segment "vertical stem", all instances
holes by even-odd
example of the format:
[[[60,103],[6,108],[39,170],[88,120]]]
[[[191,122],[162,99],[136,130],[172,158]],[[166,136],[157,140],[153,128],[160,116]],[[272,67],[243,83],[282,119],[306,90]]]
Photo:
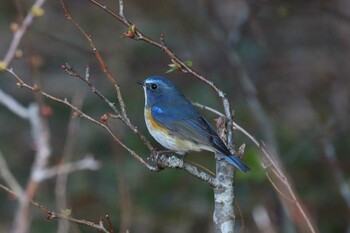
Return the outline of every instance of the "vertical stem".
[[[234,170],[233,166],[228,166],[226,161],[218,158],[220,156],[215,156],[217,157],[216,166],[216,176],[217,180],[220,185],[216,186],[214,189],[214,198],[215,204],[213,218],[216,233],[230,233],[234,232],[235,215],[234,212]]]

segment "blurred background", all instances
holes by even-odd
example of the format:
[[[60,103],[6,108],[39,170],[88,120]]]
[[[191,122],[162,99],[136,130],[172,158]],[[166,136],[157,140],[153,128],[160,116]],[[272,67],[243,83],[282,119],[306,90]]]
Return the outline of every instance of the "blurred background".
[[[349,120],[350,106],[350,2],[345,0],[322,1],[238,0],[155,1],[130,0],[124,2],[124,15],[145,34],[158,41],[161,32],[165,33],[166,44],[182,59],[192,61],[194,69],[212,81],[226,93],[234,110],[234,120],[257,138],[263,140],[279,158],[313,222],[321,232],[350,232],[349,152],[350,148]],[[168,232],[212,232],[213,192],[209,186],[182,171],[168,169],[159,173],[150,172],[123,149],[102,129],[86,120],[72,119],[70,108],[46,99],[41,99],[49,111],[48,118],[51,153],[49,166],[60,164],[67,144],[72,143],[69,161],[77,161],[91,153],[102,167],[95,171],[79,171],[69,174],[66,186],[67,206],[75,217],[97,222],[100,216],[109,215],[116,232]],[[19,45],[22,55],[10,63],[15,72],[28,83],[39,83],[44,91],[60,98],[81,99],[84,112],[97,119],[112,110],[102,101],[80,80],[68,76],[60,67],[67,62],[83,75],[88,64],[90,68],[90,78],[94,85],[111,100],[117,102],[115,90],[101,70],[86,40],[66,19],[59,1],[48,1],[43,5],[44,15],[35,19]],[[84,30],[93,37],[95,44],[121,88],[130,118],[157,148],[161,148],[148,134],[143,118],[144,94],[137,81],[156,74],[164,75],[170,62],[161,50],[144,43],[122,37],[127,30],[122,24],[86,0],[67,1],[72,15]],[[254,170],[248,174],[237,173],[236,188],[236,232],[301,232],[292,220],[301,217],[288,214],[260,165],[258,149],[241,133],[235,131],[234,138],[236,149],[243,143],[247,143],[244,161]],[[8,108],[0,104],[0,149],[11,171],[22,186],[26,186],[36,151],[28,122],[13,114]],[[34,1],[2,0],[0,4],[0,60],[4,57],[13,38],[12,23],[20,23]],[[215,92],[189,75],[174,72],[166,76],[177,84],[190,99],[222,111],[222,105]],[[7,72],[0,73],[0,88],[25,106],[38,100],[31,91],[16,88],[16,82]],[[0,232],[9,232],[15,217],[17,202],[4,191],[0,191]],[[51,209],[58,209],[55,195],[56,177],[41,182],[34,199]],[[124,126],[116,120],[110,122],[117,135],[145,158],[149,156],[147,148]],[[31,208],[30,216],[32,221],[29,232],[57,232],[59,221],[46,221],[43,211]],[[211,153],[192,153],[186,158],[215,171],[215,161]],[[87,227],[70,224],[69,232],[96,232]],[[213,123],[217,116],[210,112],[198,110]],[[268,228],[259,225],[258,218],[263,215],[267,217]],[[118,11],[118,1],[105,1],[112,10]],[[69,124],[75,124],[76,131],[69,131]]]

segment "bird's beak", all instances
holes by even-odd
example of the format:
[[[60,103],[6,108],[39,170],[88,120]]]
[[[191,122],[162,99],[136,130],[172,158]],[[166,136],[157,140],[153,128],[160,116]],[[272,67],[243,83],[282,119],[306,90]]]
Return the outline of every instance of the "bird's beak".
[[[144,86],[144,81],[137,81],[138,84],[142,86]]]

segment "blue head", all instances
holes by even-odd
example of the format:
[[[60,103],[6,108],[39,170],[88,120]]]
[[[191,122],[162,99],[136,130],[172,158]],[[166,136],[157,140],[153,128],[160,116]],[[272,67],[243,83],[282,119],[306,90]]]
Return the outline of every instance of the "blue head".
[[[186,99],[180,90],[176,87],[174,83],[173,83],[167,79],[161,76],[152,76],[143,81],[137,82],[144,87],[145,95],[146,107],[152,106],[155,105],[166,105],[170,103],[173,105],[177,102],[187,101]]]

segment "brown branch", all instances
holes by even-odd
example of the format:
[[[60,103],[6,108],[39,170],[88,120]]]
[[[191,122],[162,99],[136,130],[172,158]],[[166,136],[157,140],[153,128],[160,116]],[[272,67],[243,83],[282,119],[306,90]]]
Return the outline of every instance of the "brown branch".
[[[73,110],[80,117],[86,119],[99,126],[106,130],[110,134],[114,140],[118,143],[132,155],[136,159],[141,163],[146,166],[149,170],[157,172],[161,171],[161,168],[178,168],[183,170],[193,175],[198,178],[203,180],[209,184],[214,187],[218,186],[217,180],[211,175],[199,170],[197,167],[180,159],[175,156],[170,157],[159,155],[157,160],[155,160],[156,165],[153,165],[147,162],[143,159],[133,150],[124,143],[121,139],[116,136],[106,123],[102,123],[91,117],[83,112],[78,108],[72,104],[66,99],[61,99],[53,96],[45,92],[38,89],[36,85],[31,86],[26,83],[11,69],[5,69],[18,81],[17,86],[26,88],[32,91],[37,92],[46,97],[54,101],[58,102],[67,106]],[[153,157],[153,154],[150,155]]]
[[[88,42],[94,53],[96,58],[100,64],[100,68],[106,75],[114,87],[117,93],[117,96],[121,111],[121,116],[120,118],[126,126],[128,126],[133,132],[133,133],[139,137],[147,148],[152,152],[154,152],[154,149],[148,140],[138,130],[136,126],[131,123],[126,111],[126,106],[122,96],[121,90],[119,85],[113,77],[103,59],[99,51],[96,47],[91,36],[87,34],[73,18],[70,13],[64,1],[65,0],[60,0],[62,6],[65,12],[67,19],[75,26]],[[111,106],[115,113],[119,114],[119,113],[112,103],[105,98],[103,98],[106,103]],[[84,81],[91,87],[87,79],[81,79]],[[99,94],[96,91],[95,94]]]
[[[92,92],[105,102],[106,102],[109,107],[115,112],[116,116],[114,115],[109,115],[112,117],[116,119],[120,119],[125,125],[131,129],[133,133],[139,137],[144,144],[152,153],[154,152],[154,148],[153,147],[144,135],[138,131],[137,127],[131,123],[127,115],[126,116],[126,111],[125,109],[124,114],[120,114],[119,110],[116,108],[115,104],[106,97],[97,89],[96,88],[90,80],[89,77],[89,73],[88,68],[87,66],[85,78],[79,73],[73,69],[70,65],[66,63],[66,64],[61,66],[62,69],[69,75],[73,77],[77,77],[89,86]]]
[[[113,231],[108,230],[104,227],[103,222],[104,221],[101,221],[97,224],[93,222],[81,219],[77,219],[63,214],[58,213],[49,209],[37,202],[31,199],[30,200],[31,204],[36,207],[43,211],[47,214],[47,219],[50,220],[57,218],[58,219],[62,219],[82,225],[88,226],[94,228],[99,231],[107,233],[113,233]],[[0,183],[0,188],[17,198],[18,197],[17,193],[16,193],[7,187],[1,184]]]
[[[41,91],[34,83],[34,86],[31,86],[26,83],[11,69],[6,69],[18,82],[17,81],[17,86],[26,88],[34,92],[37,92],[46,97],[52,100],[60,103],[65,105],[69,107],[75,112],[79,115],[78,116],[88,120],[97,125],[103,128],[112,136],[113,140],[120,144],[123,148],[127,150],[132,156],[144,165],[149,169],[153,171],[157,171],[159,169],[158,168],[148,163],[144,160],[134,151],[130,148],[119,138],[114,134],[107,124],[102,123],[91,117],[83,112],[78,108],[70,103],[67,99],[61,99],[53,96],[43,91]]]
[[[288,194],[283,193],[277,185],[272,180],[268,173],[266,173],[267,177],[276,191],[283,197],[289,201],[295,204],[298,210],[306,222],[310,232],[315,233],[316,231],[306,211],[302,206],[300,201],[297,197],[290,183],[280,165],[278,161],[273,154],[266,145],[262,141],[260,142],[253,136],[241,126],[234,122],[233,123],[233,127],[241,132],[251,140],[255,145],[262,153],[263,157],[262,157],[265,161],[262,165],[265,170],[271,170],[274,175],[279,179],[288,193]],[[212,112],[220,116],[224,116],[223,114],[216,110],[207,106],[197,103],[193,103],[197,106],[201,108]]]
[[[115,13],[110,9],[106,6],[100,3],[95,0],[88,0],[93,4],[97,6],[106,12],[129,28],[133,27],[132,36],[127,36],[128,38],[136,40],[145,42],[160,49],[169,57],[172,62],[175,62],[180,65],[180,69],[183,73],[187,73],[198,79],[206,84],[214,90],[218,95],[221,98],[227,119],[228,119],[227,124],[227,141],[229,146],[233,145],[232,144],[232,131],[231,127],[232,123],[232,115],[230,105],[228,100],[225,96],[225,93],[216,86],[213,82],[208,80],[202,75],[195,71],[190,67],[181,59],[168,47],[165,44],[164,34],[162,32],[160,38],[160,42],[155,41],[144,34],[134,25],[130,21],[125,18],[124,13],[122,16]],[[123,8],[123,4],[118,7]],[[123,3],[121,0],[119,3]]]

